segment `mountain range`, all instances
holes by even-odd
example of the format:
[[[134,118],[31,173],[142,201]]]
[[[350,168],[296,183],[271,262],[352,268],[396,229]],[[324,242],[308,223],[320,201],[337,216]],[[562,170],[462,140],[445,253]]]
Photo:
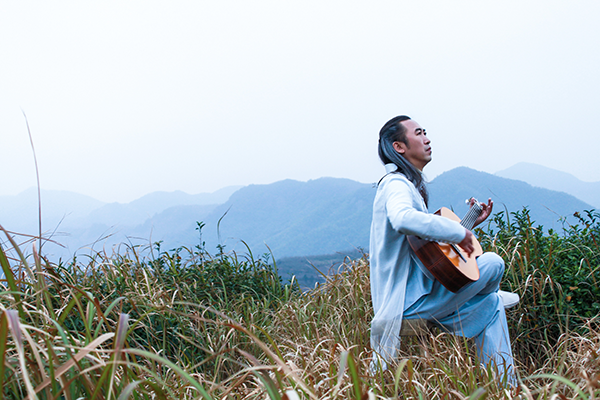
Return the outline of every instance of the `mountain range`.
[[[593,206],[567,193],[531,185],[521,180],[508,179],[463,167],[459,167],[438,176],[429,184],[430,196],[429,209],[433,211],[444,205],[452,209],[460,216],[467,212],[466,199],[472,196],[485,203],[489,197],[494,201],[494,213],[502,211],[509,213],[522,210],[526,206],[530,211],[530,216],[535,223],[547,229],[562,230],[563,224],[562,217],[568,222],[575,222],[572,215],[575,211],[592,210]]]
[[[42,191],[43,224],[47,236],[53,232],[52,238],[65,247],[48,243],[44,244],[44,253],[50,257],[68,259],[75,253],[83,254],[104,249],[110,252],[114,246],[121,244],[148,246],[159,241],[163,250],[184,246],[189,247],[204,245],[209,252],[215,253],[218,245],[224,246],[225,251],[253,252],[255,256],[270,253],[277,259],[331,254],[338,252],[342,255],[364,249],[368,251],[372,204],[376,190],[374,185],[338,178],[322,178],[304,182],[285,180],[265,185],[250,185],[243,187],[228,187],[214,193],[191,195],[181,192],[154,192],[128,204],[114,203],[106,204],[85,196],[68,192]],[[568,218],[576,211],[593,209],[593,206],[569,194],[532,185],[526,182],[460,167],[439,175],[429,183],[431,211],[443,205],[452,208],[459,216],[468,210],[464,200],[473,196],[484,202],[490,196],[496,201],[494,211],[518,211],[527,206],[533,219],[546,228],[561,229],[560,217]],[[16,196],[0,196],[0,224],[10,231],[33,234],[37,233],[37,190],[29,190]],[[517,167],[511,173],[525,179],[526,173],[519,173]],[[200,233],[197,228],[199,221],[205,224]]]
[[[533,186],[564,192],[568,193],[592,205],[596,208],[600,208],[600,182],[584,182],[572,175],[555,169],[544,167],[536,164],[521,162],[507,169],[495,173],[495,175],[506,178],[520,180],[528,183]]]

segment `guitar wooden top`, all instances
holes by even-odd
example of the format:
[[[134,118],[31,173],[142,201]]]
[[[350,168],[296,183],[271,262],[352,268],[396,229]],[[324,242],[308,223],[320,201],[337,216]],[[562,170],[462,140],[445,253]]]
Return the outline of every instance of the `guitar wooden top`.
[[[449,244],[424,240],[415,236],[408,236],[408,240],[411,247],[416,254],[433,276],[449,290],[455,292],[467,284],[478,280],[480,276],[476,258],[483,253],[481,246],[477,240],[473,237],[474,252],[469,256],[458,246]],[[455,221],[460,222],[460,218],[447,208],[444,207],[434,213],[441,216]]]

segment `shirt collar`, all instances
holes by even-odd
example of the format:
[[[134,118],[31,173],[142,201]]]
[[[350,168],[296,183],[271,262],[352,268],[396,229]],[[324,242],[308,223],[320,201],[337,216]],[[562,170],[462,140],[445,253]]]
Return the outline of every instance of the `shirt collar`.
[[[392,163],[387,163],[389,164],[385,164],[385,167],[386,173],[390,173],[396,171],[397,169],[397,168],[396,164]]]

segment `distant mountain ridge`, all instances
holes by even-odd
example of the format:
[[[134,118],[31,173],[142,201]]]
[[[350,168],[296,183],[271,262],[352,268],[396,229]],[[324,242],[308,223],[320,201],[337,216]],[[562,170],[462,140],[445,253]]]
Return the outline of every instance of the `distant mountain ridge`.
[[[58,233],[53,237],[66,246],[66,250],[49,244],[44,249],[55,257],[70,258],[74,252],[89,253],[90,249],[111,249],[113,245],[124,243],[147,246],[159,241],[163,250],[184,246],[191,248],[204,242],[208,251],[215,254],[217,245],[225,245],[225,250],[252,251],[255,256],[272,251],[274,258],[340,253],[363,249],[368,252],[372,205],[376,190],[374,185],[338,178],[321,178],[305,182],[285,180],[265,185],[251,185],[239,188],[224,189],[209,196],[189,195],[182,192],[154,193],[127,204],[112,203],[106,204],[74,194],[67,200],[50,201],[51,195],[44,194],[44,228],[53,230],[58,224]],[[525,206],[529,207],[531,217],[546,228],[561,229],[560,217],[569,217],[575,212],[594,207],[568,194],[532,186],[524,182],[461,167],[440,175],[429,183],[431,211],[443,205],[452,208],[460,216],[466,211],[465,199],[473,195],[483,202],[490,196],[495,200],[495,211],[519,211]],[[16,213],[18,206],[5,197],[0,197],[0,222],[5,228],[23,233],[36,233],[36,207],[25,214]],[[14,196],[12,200],[36,206],[37,202]],[[69,214],[64,207],[74,202],[78,206]],[[197,222],[204,222],[204,227],[200,233],[197,229]],[[61,205],[53,210],[48,209],[53,204]],[[59,226],[56,218],[63,219]]]
[[[153,192],[129,203],[105,203],[91,197],[68,191],[41,190],[42,210],[46,225],[53,225],[61,220],[84,219],[77,223],[102,223],[107,225],[118,224],[128,225],[142,223],[153,215],[173,206],[221,204],[227,200],[234,191],[238,190],[242,186],[233,186],[223,188],[212,193],[203,193],[191,195],[181,191],[167,192]],[[21,227],[33,224],[37,227],[38,207],[37,189],[31,188],[19,194],[12,196],[0,196],[0,217],[5,225]]]
[[[206,227],[205,238],[209,249],[219,243],[219,238],[215,229],[219,220],[220,242],[234,249],[237,241],[244,240],[251,249],[268,251],[267,246],[271,249],[276,257],[296,256],[310,254],[327,254],[339,250],[368,245],[368,229],[370,225],[372,204],[374,192],[371,186],[346,179],[330,178],[322,178],[305,182],[286,180],[267,185],[250,185],[239,190],[224,204],[218,207],[205,218]]]
[[[373,184],[365,184],[345,179],[321,178],[305,182],[286,180],[267,185],[250,185],[239,190],[225,203],[217,207],[202,219],[205,224],[203,238],[209,251],[221,243],[230,249],[245,251],[247,245],[256,255],[271,250],[276,258],[324,254],[359,249],[368,250],[372,205],[376,190]],[[567,194],[534,187],[523,182],[498,177],[490,174],[462,167],[440,175],[430,183],[430,209],[434,210],[443,205],[453,208],[460,216],[468,209],[464,200],[473,195],[483,201],[490,197],[495,199],[495,211],[520,211],[524,206],[528,206],[535,221],[547,228],[560,229],[559,217],[570,217],[574,212],[592,208],[591,206]],[[189,243],[195,237],[190,227],[188,231],[169,236],[179,243]]]
[[[595,208],[600,209],[600,182],[584,182],[572,175],[561,171],[531,163],[521,162],[511,167],[501,171],[496,172],[495,175],[506,178],[524,181],[531,185],[557,191],[568,193],[594,206]]]
[[[559,220],[562,216],[572,221],[572,212],[594,209],[591,205],[578,199],[570,194],[533,186],[523,181],[508,179],[463,167],[459,167],[438,176],[429,184],[430,194],[430,210],[435,210],[443,206],[454,209],[458,216],[462,216],[467,210],[466,200],[472,196],[481,201],[486,201],[490,197],[494,202],[494,214],[501,211],[510,212],[519,211],[526,207],[530,208],[530,215],[535,222],[547,229],[562,230],[562,224]]]
[[[202,193],[193,195],[180,191],[168,192],[160,191],[151,193],[144,196],[129,203],[109,203],[91,212],[87,217],[86,223],[92,224],[97,223],[109,225],[114,225],[135,226],[143,223],[155,215],[164,211],[169,208],[179,206],[200,206],[215,205],[223,203],[236,191],[242,186],[230,186],[211,193]]]
[[[135,227],[142,227],[159,214],[170,208],[177,207],[194,207],[205,215],[217,205],[226,201],[232,193],[242,186],[232,186],[223,188],[213,193],[204,193],[192,195],[180,191],[151,193],[129,203],[105,203],[87,196],[67,191],[41,190],[43,228],[47,235],[53,231],[53,239],[66,246],[68,250],[62,250],[57,246],[48,245],[47,249],[51,248],[62,255],[71,254],[81,247],[87,247],[107,235],[112,235],[114,240],[105,241],[110,244],[126,242],[128,237],[138,231]],[[32,188],[13,196],[0,196],[0,224],[7,229],[18,233],[37,234],[38,228],[38,205],[37,190]],[[150,237],[151,229],[144,233],[144,237]]]

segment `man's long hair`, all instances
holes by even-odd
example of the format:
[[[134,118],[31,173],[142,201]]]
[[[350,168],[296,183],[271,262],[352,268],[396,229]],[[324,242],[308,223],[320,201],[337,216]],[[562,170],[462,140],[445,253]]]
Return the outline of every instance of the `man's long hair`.
[[[379,135],[379,142],[378,151],[381,161],[385,164],[392,163],[396,165],[398,171],[406,176],[408,180],[412,182],[421,195],[426,205],[428,205],[428,194],[423,177],[422,173],[393,148],[393,143],[398,141],[405,143],[408,147],[408,142],[406,138],[406,127],[400,122],[412,119],[404,114],[391,119],[381,129]]]

